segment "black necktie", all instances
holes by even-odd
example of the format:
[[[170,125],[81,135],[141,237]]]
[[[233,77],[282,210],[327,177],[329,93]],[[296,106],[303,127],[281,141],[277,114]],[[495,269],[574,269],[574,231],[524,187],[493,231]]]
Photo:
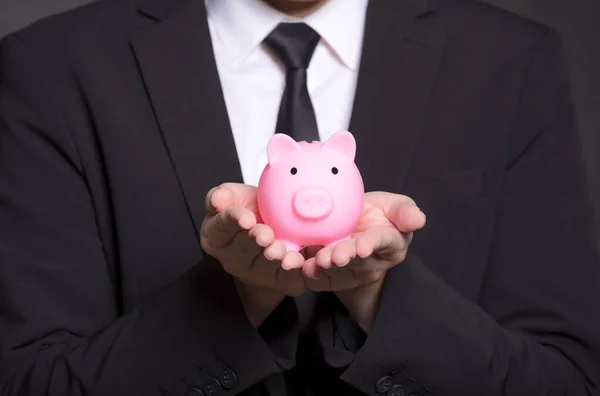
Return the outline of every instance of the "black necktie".
[[[276,133],[284,133],[289,135],[297,141],[319,141],[319,136],[315,113],[309,94],[307,86],[307,70],[316,47],[320,39],[320,35],[307,25],[303,23],[281,23],[270,33],[265,42],[284,64],[287,70],[285,90],[280,105]]]

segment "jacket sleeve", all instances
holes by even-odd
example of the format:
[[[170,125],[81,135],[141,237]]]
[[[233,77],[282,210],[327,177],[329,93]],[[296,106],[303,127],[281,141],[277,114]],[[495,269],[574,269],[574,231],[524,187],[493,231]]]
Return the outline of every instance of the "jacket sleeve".
[[[548,30],[537,46],[531,59],[522,95],[518,126],[513,137],[494,225],[495,229],[486,265],[486,276],[477,302],[467,300],[432,271],[417,256],[409,254],[407,259],[388,273],[376,322],[361,347],[348,348],[341,330],[352,325],[339,318],[332,339],[340,339],[327,353],[329,362],[343,369],[342,380],[368,395],[444,395],[529,396],[598,395],[600,387],[600,263],[593,238],[593,214],[586,190],[584,167],[560,40],[554,31]]]
[[[118,293],[112,282],[95,219],[95,211],[75,149],[48,81],[42,78],[43,70],[18,36],[13,35],[1,40],[0,52],[0,395],[142,395],[209,394],[237,394],[294,364],[296,338],[293,305],[286,301],[280,308],[285,321],[271,337],[277,341],[276,349],[249,323],[230,279],[215,259],[207,257],[176,281],[145,300],[133,312],[118,314]]]

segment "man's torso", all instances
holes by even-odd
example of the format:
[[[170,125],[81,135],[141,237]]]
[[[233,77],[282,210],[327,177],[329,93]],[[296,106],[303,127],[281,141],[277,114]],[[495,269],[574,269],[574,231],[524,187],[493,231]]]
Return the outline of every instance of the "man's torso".
[[[33,26],[19,35],[38,59],[59,105],[73,145],[95,209],[99,235],[113,279],[120,312],[130,311],[144,298],[178,277],[203,257],[197,232],[204,214],[204,194],[222,182],[244,182],[212,48],[203,3],[182,0],[167,4],[156,0],[135,7],[129,2],[104,1]],[[411,247],[432,270],[468,299],[476,301],[481,286],[503,172],[508,163],[523,76],[529,54],[541,32],[538,27],[484,6],[461,1],[448,2],[431,18],[417,7],[403,7],[411,1],[372,0],[367,17],[365,40],[354,106],[348,129],[355,135],[358,144],[357,161],[368,191],[381,190],[410,195],[427,215],[428,226],[417,234]]]

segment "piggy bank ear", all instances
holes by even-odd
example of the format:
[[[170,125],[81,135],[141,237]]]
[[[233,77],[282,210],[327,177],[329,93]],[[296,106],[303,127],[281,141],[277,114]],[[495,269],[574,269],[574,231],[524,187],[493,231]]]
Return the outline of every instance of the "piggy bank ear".
[[[272,136],[267,146],[267,151],[268,161],[271,165],[277,163],[280,159],[285,157],[288,153],[302,150],[296,141],[287,134],[277,133]]]
[[[324,143],[323,147],[332,150],[337,151],[342,153],[354,161],[356,153],[356,142],[352,134],[346,130],[342,132],[338,132],[333,135]]]

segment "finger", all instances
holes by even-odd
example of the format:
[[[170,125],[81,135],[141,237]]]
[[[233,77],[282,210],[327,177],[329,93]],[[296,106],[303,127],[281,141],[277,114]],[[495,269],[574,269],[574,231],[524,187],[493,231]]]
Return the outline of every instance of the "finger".
[[[255,216],[250,210],[237,206],[228,209],[214,216],[208,217],[205,220],[202,227],[202,233],[211,246],[217,248],[222,247],[230,243],[238,231],[248,230],[256,224],[256,220]]]
[[[352,259],[356,257],[356,239],[349,239],[341,242],[334,247],[331,256],[331,260],[332,264],[339,267],[343,267],[347,265]]]
[[[305,264],[305,260],[301,253],[296,251],[287,251],[285,254],[281,265],[283,269],[288,270],[301,268]]]
[[[317,280],[321,278],[323,269],[317,265],[316,260],[315,258],[311,258],[307,260],[306,261],[302,267],[302,272],[304,276],[308,278]]]
[[[285,256],[287,250],[286,249],[285,245],[282,241],[276,240],[264,249],[264,255],[267,260],[272,261],[282,261]]]
[[[215,193],[219,188],[220,187],[212,187],[214,188],[210,189],[205,198],[205,208],[208,215],[213,216],[218,213],[217,210],[213,204],[213,200]]]
[[[316,254],[315,259],[316,265],[322,268],[327,269],[331,268],[333,266],[332,259],[332,247],[324,247]]]
[[[396,230],[389,228],[380,228],[365,232],[357,238],[356,245],[356,252],[358,257],[365,258],[375,255],[381,256],[383,258],[393,261],[397,259],[398,261],[403,256],[407,246],[407,237]]]
[[[359,236],[356,240],[356,248],[355,246],[357,256],[361,258],[366,258],[371,256],[377,247],[381,246],[381,236],[378,232],[374,231],[367,231]]]
[[[263,248],[257,244],[254,238],[250,234],[250,232],[242,231],[237,232],[233,238],[231,244],[224,249],[223,248],[222,256],[226,257],[232,264],[239,266],[240,264],[245,265],[250,262],[250,258],[256,258],[262,252]]]
[[[214,214],[218,213],[228,206],[233,206],[234,201],[234,197],[232,191],[224,185],[220,185],[211,189],[206,196],[205,201],[206,210],[210,214]]]
[[[257,188],[249,185],[237,183],[225,183],[210,190],[206,196],[205,203],[206,209],[209,214],[214,214],[220,212],[229,207],[236,206],[246,207],[256,214],[258,213],[256,194]]]
[[[249,234],[250,238],[252,238],[258,246],[265,248],[274,242],[275,238],[273,230],[268,226],[264,224],[257,224],[249,230]]]
[[[396,195],[389,200],[389,204],[383,206],[385,215],[396,227],[400,232],[407,233],[414,232],[424,227],[426,222],[426,216],[410,198],[399,195]]]
[[[230,244],[223,248],[217,250],[218,258],[226,271],[234,277],[239,278],[247,278],[250,271],[252,271],[255,264],[262,251],[262,247],[256,244],[255,240],[250,236],[249,232],[243,231],[238,231]]]

